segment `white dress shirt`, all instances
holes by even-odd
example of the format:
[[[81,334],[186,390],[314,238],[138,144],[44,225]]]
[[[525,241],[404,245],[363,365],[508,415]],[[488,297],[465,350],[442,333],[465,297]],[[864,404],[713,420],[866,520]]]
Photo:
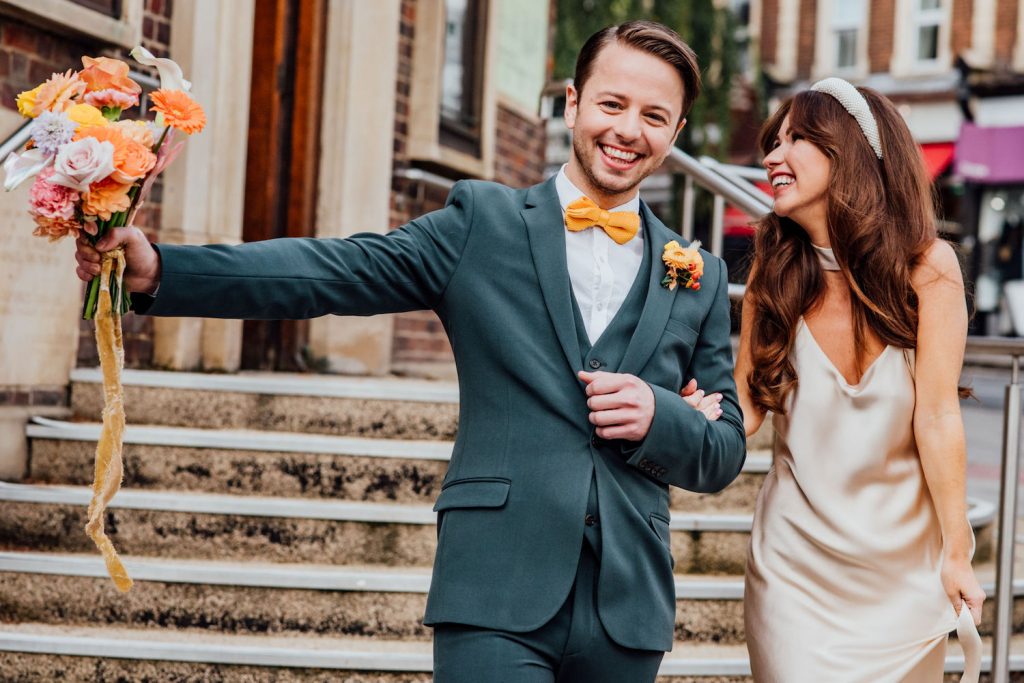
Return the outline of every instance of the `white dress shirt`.
[[[632,286],[639,271],[643,256],[643,231],[642,226],[634,238],[620,246],[600,228],[592,228],[577,232],[565,231],[568,270],[571,284],[591,345],[595,344],[618,311]],[[567,205],[585,195],[567,178],[564,164],[554,181],[564,217]],[[636,195],[628,202],[610,210],[639,212],[640,196]]]

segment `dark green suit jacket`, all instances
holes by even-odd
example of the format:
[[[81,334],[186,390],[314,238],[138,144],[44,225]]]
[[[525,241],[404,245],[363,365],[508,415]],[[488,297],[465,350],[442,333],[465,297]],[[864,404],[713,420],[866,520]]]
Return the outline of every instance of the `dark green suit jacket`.
[[[159,246],[163,270],[159,293],[146,312],[154,315],[273,319],[309,318],[329,314],[358,316],[429,308],[437,312],[450,338],[457,365],[461,397],[458,436],[438,504],[439,539],[425,622],[452,622],[513,631],[535,630],[551,618],[569,595],[580,555],[591,479],[597,483],[602,541],[598,594],[600,619],[611,638],[625,647],[669,651],[673,642],[675,599],[669,540],[669,484],[700,492],[720,491],[739,474],[745,457],[744,429],[733,380],[726,270],[722,261],[704,251],[705,267],[701,290],[663,288],[662,247],[677,237],[641,204],[650,270],[641,316],[616,370],[645,379],[655,392],[656,410],[650,432],[641,444],[595,438],[582,383],[575,376],[582,367],[566,261],[563,218],[553,180],[522,190],[476,181],[457,182],[444,209],[425,215],[388,234],[360,234],[344,240],[284,239],[233,246]],[[676,392],[692,377],[703,387],[723,393],[722,418],[714,423],[683,403]]]

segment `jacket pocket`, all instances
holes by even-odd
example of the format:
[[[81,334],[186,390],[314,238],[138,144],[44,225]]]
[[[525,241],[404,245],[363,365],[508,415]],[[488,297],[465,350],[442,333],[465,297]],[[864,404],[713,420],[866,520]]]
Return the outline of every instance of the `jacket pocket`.
[[[670,521],[659,513],[651,513],[649,516],[651,526],[662,542],[666,545],[670,545]]]
[[[500,478],[469,478],[451,481],[444,486],[434,506],[433,510],[438,512],[451,509],[462,508],[500,508],[506,503],[511,483],[510,479]]]
[[[673,318],[669,318],[666,323],[665,331],[675,336],[683,341],[688,345],[692,347],[695,343],[700,333],[686,324]]]

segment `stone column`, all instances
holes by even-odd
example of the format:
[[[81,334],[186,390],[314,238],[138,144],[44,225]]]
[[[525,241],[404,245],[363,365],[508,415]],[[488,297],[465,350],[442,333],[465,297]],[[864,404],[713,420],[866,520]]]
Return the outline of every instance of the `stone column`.
[[[330,0],[325,55],[321,136],[317,225],[317,237],[346,237],[358,232],[387,232],[389,228],[397,58],[400,21],[400,0],[365,2],[358,0]],[[342,318],[330,316],[310,321],[310,345],[315,356],[326,358],[332,371],[357,374],[383,374],[390,369],[393,318],[389,316]]]
[[[186,140],[185,149],[165,175],[160,241],[189,244],[241,242],[242,232],[255,0],[237,0],[230,3],[177,0],[173,17],[170,51],[193,85],[192,95],[205,109],[208,119],[207,128],[193,140]],[[154,321],[154,364],[175,369],[237,370],[241,359],[242,321],[159,318]]]

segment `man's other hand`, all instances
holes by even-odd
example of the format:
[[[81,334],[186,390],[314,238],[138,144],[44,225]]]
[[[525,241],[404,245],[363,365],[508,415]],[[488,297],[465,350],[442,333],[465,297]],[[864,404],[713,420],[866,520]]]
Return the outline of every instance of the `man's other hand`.
[[[655,411],[655,398],[651,387],[644,381],[633,375],[617,373],[580,371],[577,377],[586,384],[587,404],[591,411],[589,416],[590,422],[596,426],[596,435],[604,439],[621,439],[631,441],[642,441],[649,431]]]

